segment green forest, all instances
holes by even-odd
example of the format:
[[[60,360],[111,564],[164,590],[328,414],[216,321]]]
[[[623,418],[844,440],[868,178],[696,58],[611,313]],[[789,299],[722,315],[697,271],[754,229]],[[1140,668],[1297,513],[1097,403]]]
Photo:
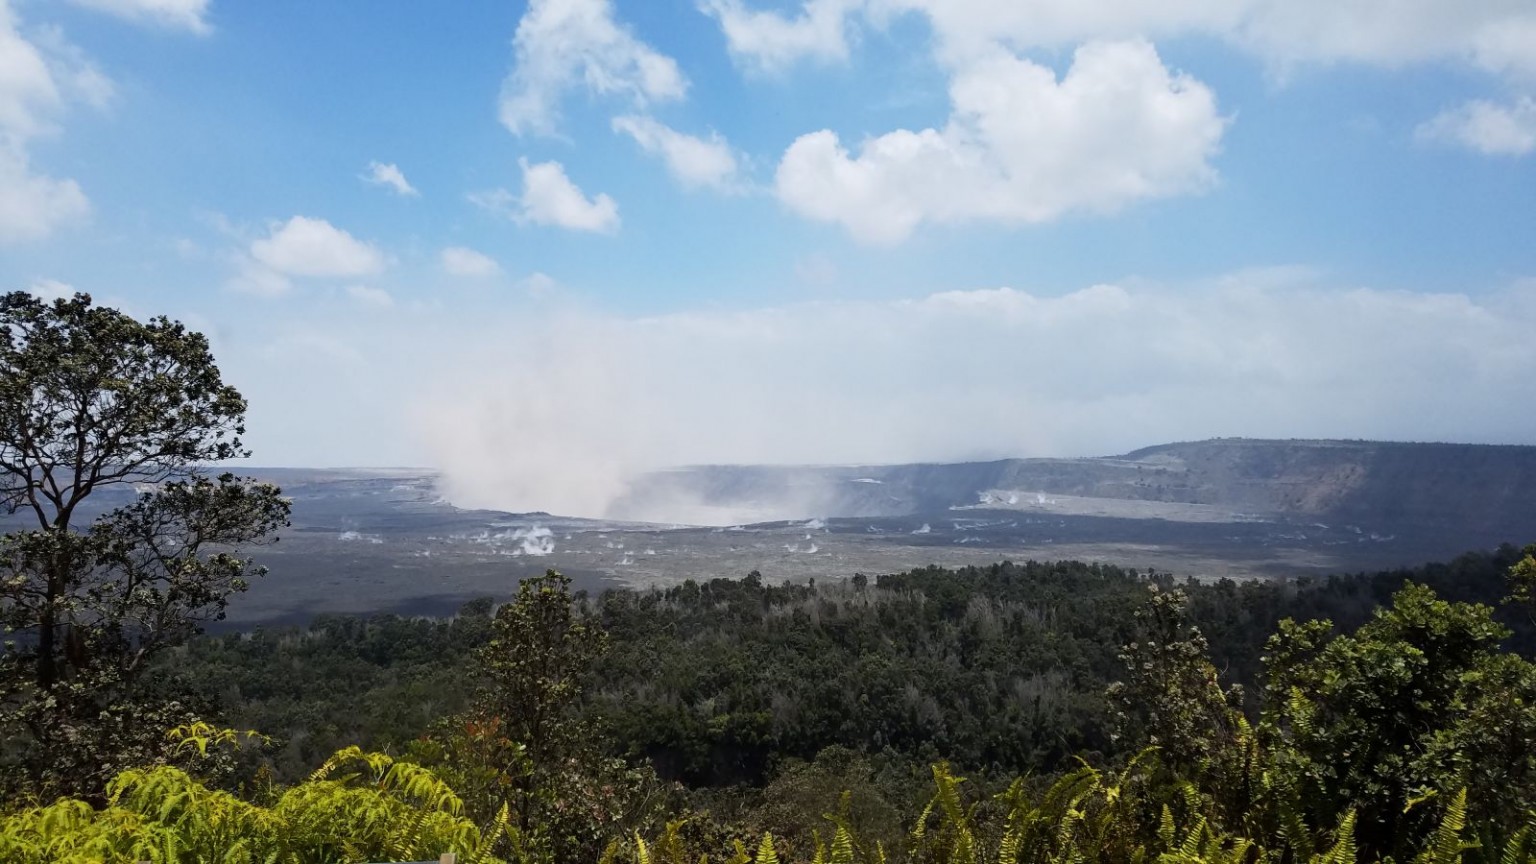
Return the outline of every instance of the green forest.
[[[261,571],[248,551],[279,536],[291,506],[276,488],[202,466],[243,456],[245,400],[221,379],[205,338],[161,317],[142,323],[81,296],[48,302],[20,292],[0,297],[0,498],[27,523],[0,540],[0,862],[389,862],[457,855],[460,862],[628,862],[1044,864],[1298,864],[1527,862],[1536,860],[1536,549],[1507,546],[1413,569],[1289,581],[1199,581],[1090,563],[1033,561],[774,585],[752,572],[660,589],[578,593],[558,571],[523,581],[515,596],[474,600],[449,618],[324,617],[304,627],[205,636],[202,632]],[[133,501],[87,521],[81,502],[110,485],[134,485]]]

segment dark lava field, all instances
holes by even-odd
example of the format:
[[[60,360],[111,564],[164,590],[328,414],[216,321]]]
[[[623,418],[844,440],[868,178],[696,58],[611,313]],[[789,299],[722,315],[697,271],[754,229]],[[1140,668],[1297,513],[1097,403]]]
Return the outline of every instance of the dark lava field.
[[[602,520],[458,509],[439,497],[432,473],[416,470],[250,469],[243,472],[279,483],[294,500],[294,523],[279,542],[256,552],[270,574],[232,602],[227,626],[296,621],[324,613],[446,614],[474,596],[507,597],[522,577],[555,567],[574,577],[578,588],[660,585],[759,572],[769,580],[835,579],[925,566],[976,564],[1008,559],[1085,559],[1202,578],[1274,578],[1408,566],[1486,547],[1536,540],[1536,495],[1536,449],[1532,447],[1224,439],[1149,448],[1122,456],[1093,459],[1030,459],[942,465],[835,467],[699,467],[648,475]],[[720,525],[700,526],[651,521],[682,499],[689,513],[714,512]],[[745,513],[794,518],[731,522]]]

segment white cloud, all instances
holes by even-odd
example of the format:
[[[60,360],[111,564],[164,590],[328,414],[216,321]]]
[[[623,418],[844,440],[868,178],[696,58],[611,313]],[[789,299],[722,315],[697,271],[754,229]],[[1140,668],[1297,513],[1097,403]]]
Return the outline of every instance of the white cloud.
[[[361,178],[366,182],[376,185],[386,186],[392,189],[397,195],[414,197],[419,195],[419,191],[409,183],[400,169],[394,163],[382,163],[374,161],[369,163],[368,170]]]
[[[1417,133],[1421,139],[1458,145],[1486,155],[1523,156],[1536,150],[1536,99],[1527,96],[1515,99],[1511,104],[1503,105],[1483,100],[1475,100],[1442,113],[1419,127]]]
[[[496,275],[501,272],[500,265],[492,258],[475,250],[464,247],[447,247],[441,251],[441,261],[443,269],[450,276],[473,278],[482,278]]]
[[[612,122],[613,129],[631,136],[646,153],[661,157],[669,172],[684,185],[691,188],[705,186],[723,190],[735,189],[739,182],[739,166],[735,153],[723,137],[714,132],[706,139],[681,133],[647,116],[628,115],[615,118]]]
[[[212,31],[206,19],[210,0],[69,0],[76,5],[110,14],[128,20],[165,28],[186,30],[202,36]]]
[[[749,9],[739,0],[702,0],[700,7],[719,21],[733,57],[758,71],[772,72],[780,70],[798,60],[807,57],[825,60],[843,60],[849,55],[845,27],[847,15],[862,5],[862,0],[807,0],[797,17],[789,19],[775,13]]]
[[[427,380],[415,405],[421,428],[456,504],[603,517],[637,472],[687,463],[873,463],[1023,456],[1111,454],[1158,442],[1225,435],[1515,442],[1536,438],[1536,417],[1521,398],[1536,379],[1536,283],[1478,295],[1328,289],[1294,274],[1259,273],[1201,284],[1164,287],[1099,285],[1057,297],[1007,289],[941,293],[911,301],[814,303],[741,312],[711,311],[629,319],[559,308],[446,328],[458,349],[433,348],[433,356],[453,358]]]
[[[0,0],[0,245],[43,239],[62,226],[81,221],[91,212],[88,199],[76,181],[33,171],[29,146],[35,138],[57,131],[57,118],[72,100],[100,106],[111,96],[111,83],[55,30],[44,29],[32,39],[23,36],[18,19],[7,2]]]
[[[106,107],[115,95],[115,84],[98,69],[84,51],[67,39],[62,30],[55,27],[46,26],[34,29],[31,35],[37,50],[41,52],[64,103],[80,102],[97,109]]]
[[[504,189],[472,194],[469,200],[486,210],[507,216],[521,224],[547,225],[582,231],[610,233],[618,229],[620,222],[617,204],[610,196],[601,193],[591,199],[567,177],[560,162],[529,163],[526,159],[519,159],[525,185],[521,196],[516,196]]]
[[[889,243],[901,240],[921,223],[951,223],[983,220],[1011,224],[1043,222],[1073,211],[1107,212],[1140,200],[1199,192],[1215,181],[1210,159],[1217,153],[1225,125],[1209,88],[1193,78],[1166,70],[1150,43],[1139,41],[1089,43],[1076,50],[1071,68],[1059,82],[1050,69],[1005,52],[995,52],[959,71],[951,81],[952,115],[944,129],[898,130],[864,142],[857,156],[851,155],[831,130],[801,135],[783,155],[776,177],[776,193],[788,207],[808,218],[841,224],[862,242]]]
[[[1133,37],[1168,38],[1189,35],[1214,35],[1276,63],[1347,61],[1388,66],[1435,60],[1459,60],[1496,73],[1536,76],[1536,6],[1508,0],[1468,0],[1456,4],[1442,0],[1249,0],[1105,0],[1098,2],[1067,0],[804,0],[796,16],[748,10],[740,0],[706,0],[708,9],[719,19],[733,55],[748,64],[781,66],[800,57],[833,58],[846,56],[847,17],[860,14],[878,24],[896,14],[917,13],[929,20],[938,41],[939,54],[956,65],[1001,45],[1018,50]]]
[[[5,0],[0,0],[0,135],[12,141],[23,141],[50,127],[48,118],[62,106],[63,100],[48,64],[39,48],[20,34],[17,20]]]
[[[1285,62],[1324,62],[1340,60],[1390,67],[1410,63],[1445,60],[1464,62],[1494,73],[1536,74],[1536,9],[1531,4],[1501,0],[1468,0],[1462,2],[1375,0],[1290,0],[1250,0],[1250,10],[1241,24],[1238,37],[1262,55]]]
[[[1521,17],[1492,22],[1480,28],[1474,40],[1473,52],[1477,65],[1489,71],[1504,75],[1517,83],[1536,84],[1536,14],[1527,9]]]
[[[255,241],[250,246],[251,257],[276,273],[289,276],[334,277],[352,277],[376,274],[385,268],[385,259],[378,249],[321,219],[295,215],[285,223],[273,223],[269,236]]]
[[[71,179],[59,179],[30,171],[25,151],[0,141],[0,245],[43,239],[59,227],[83,221],[91,211],[89,201],[77,182]]]
[[[735,61],[750,68],[780,69],[800,59],[835,60],[847,57],[852,21],[865,20],[877,28],[902,13],[922,15],[933,28],[935,56],[949,71],[962,71],[997,50],[1025,53],[1035,49],[1058,49],[1093,41],[1194,36],[1219,38],[1260,58],[1280,72],[1294,65],[1350,62],[1389,68],[1417,63],[1456,62],[1500,76],[1519,93],[1529,96],[1536,85],[1536,4],[1511,0],[1180,0],[1144,0],[1028,0],[804,0],[793,14],[750,9],[744,0],[703,0],[704,8],[718,20]]]
[[[388,308],[394,306],[394,298],[385,290],[365,285],[356,284],[347,286],[346,292],[349,297],[360,304],[382,308]]]
[[[615,21],[611,0],[531,0],[514,36],[515,66],[504,82],[500,100],[500,121],[514,133],[552,134],[557,130],[560,111],[559,103],[566,91],[583,84],[590,93],[619,96],[636,106],[683,98],[688,84],[674,60],[652,49]]]

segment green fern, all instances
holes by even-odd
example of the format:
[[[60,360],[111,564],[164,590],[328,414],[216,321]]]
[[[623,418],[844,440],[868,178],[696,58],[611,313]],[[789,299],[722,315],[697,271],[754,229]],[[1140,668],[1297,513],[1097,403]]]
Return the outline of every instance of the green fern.
[[[764,833],[758,848],[757,853],[754,859],[754,864],[779,864],[779,859],[775,851],[772,835],[769,833]]]
[[[1467,809],[1466,805],[1467,793],[1463,787],[1449,803],[1429,846],[1415,858],[1415,864],[1461,864],[1463,851],[1469,847],[1461,840],[1461,835],[1466,825]]]

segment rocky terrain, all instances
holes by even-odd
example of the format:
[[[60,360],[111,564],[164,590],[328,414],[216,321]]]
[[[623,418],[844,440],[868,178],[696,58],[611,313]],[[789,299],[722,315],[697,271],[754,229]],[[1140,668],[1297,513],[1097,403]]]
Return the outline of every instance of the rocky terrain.
[[[605,521],[460,509],[440,497],[432,473],[420,470],[247,469],[246,473],[277,482],[294,501],[292,527],[257,555],[271,573],[230,606],[230,626],[303,619],[324,612],[444,613],[477,596],[508,596],[520,578],[555,566],[592,591],[609,584],[664,584],[760,571],[768,579],[819,579],[1001,560],[1081,558],[1206,578],[1260,578],[1381,569],[1447,558],[1465,551],[1536,539],[1536,447],[1223,439],[1151,447],[1115,457],[856,467],[707,466],[655,473],[636,482]],[[682,514],[692,524],[664,521]]]

